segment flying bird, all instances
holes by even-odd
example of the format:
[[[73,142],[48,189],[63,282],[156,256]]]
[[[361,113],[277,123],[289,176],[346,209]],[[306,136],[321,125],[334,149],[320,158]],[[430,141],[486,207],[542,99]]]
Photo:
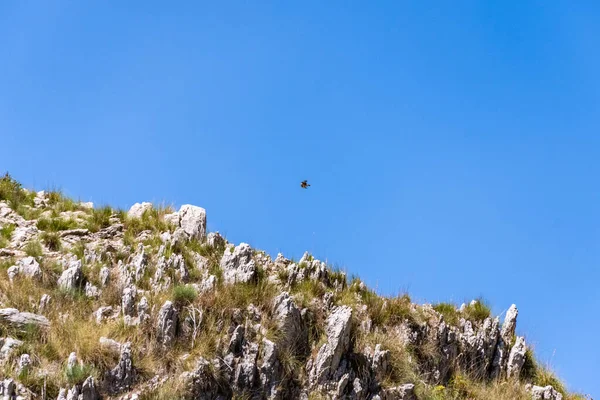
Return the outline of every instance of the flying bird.
[[[306,182],[308,181],[306,180],[305,180],[301,182],[301,187],[305,189],[310,186],[312,186]]]

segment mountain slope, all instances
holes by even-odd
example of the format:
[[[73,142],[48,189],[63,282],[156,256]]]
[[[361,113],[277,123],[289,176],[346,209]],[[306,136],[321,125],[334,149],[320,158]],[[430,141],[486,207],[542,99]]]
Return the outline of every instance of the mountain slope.
[[[378,296],[357,278],[350,279],[306,253],[298,262],[279,254],[275,260],[246,244],[232,245],[217,233],[206,233],[206,210],[186,204],[176,212],[147,203],[135,204],[128,212],[71,201],[57,192],[29,192],[7,175],[0,180],[0,328],[1,393],[9,398],[92,399],[106,398],[137,399],[431,399],[584,399],[566,392],[559,380],[536,362],[523,337],[515,337],[518,309],[512,304],[501,325],[481,300],[458,308],[451,304],[414,305],[407,295],[390,298]]]

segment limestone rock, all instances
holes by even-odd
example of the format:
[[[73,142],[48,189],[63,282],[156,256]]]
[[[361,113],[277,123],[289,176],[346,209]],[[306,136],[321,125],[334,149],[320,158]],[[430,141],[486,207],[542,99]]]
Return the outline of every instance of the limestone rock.
[[[375,350],[373,354],[372,360],[371,367],[374,373],[376,379],[381,382],[387,374],[389,370],[390,363],[390,359],[391,355],[389,350],[382,350],[380,344],[377,344]]]
[[[282,334],[282,339],[278,344],[289,349],[299,354],[308,348],[308,332],[304,325],[300,310],[287,292],[283,292],[274,299],[273,316],[278,328]]]
[[[124,316],[128,316],[132,317],[135,313],[135,301],[136,291],[135,287],[127,287],[123,290],[122,299],[122,312]]]
[[[178,213],[180,218],[179,225],[190,238],[201,240],[206,234],[206,212],[203,208],[191,205],[182,205]]]
[[[176,337],[178,314],[178,312],[171,301],[166,301],[160,310],[157,323],[157,341],[163,345],[168,346],[172,344]]]
[[[258,344],[254,343],[250,343],[244,350],[243,358],[238,363],[235,371],[233,385],[239,392],[248,391],[254,388],[257,380],[257,368]]]
[[[122,345],[118,342],[112,339],[111,339],[104,337],[100,337],[99,342],[100,346],[110,350],[116,353],[120,353]]]
[[[518,310],[515,304],[512,304],[506,313],[503,325],[502,324],[501,336],[505,343],[511,343],[513,337],[515,333],[517,318],[518,314]]]
[[[414,391],[414,384],[405,384],[399,386],[386,389],[382,390],[380,394],[381,400],[418,400]]]
[[[564,395],[557,391],[550,385],[544,387],[536,386],[534,385],[531,389],[532,396],[532,400],[562,400]]]
[[[228,247],[226,250],[220,262],[220,265],[223,270],[223,279],[226,284],[241,283],[249,282],[255,280],[257,276],[257,268],[255,262],[252,258],[253,252],[250,246],[245,243],[239,244],[232,253]]]
[[[31,313],[27,312],[20,312],[16,309],[12,308],[5,308],[0,310],[0,320],[8,323],[16,327],[21,328],[28,325],[34,325],[40,327],[49,327],[50,323],[48,319],[44,316]]]
[[[152,203],[146,202],[142,202],[144,203],[135,203],[129,210],[127,214],[128,218],[141,218],[144,213],[145,212],[152,209]]]
[[[51,296],[47,294],[43,294],[41,297],[38,307],[38,312],[43,312],[48,306],[51,300]]]
[[[225,246],[226,242],[226,240],[217,232],[210,232],[212,233],[208,233],[206,242],[209,246],[218,248],[221,247]]]
[[[110,274],[110,270],[106,267],[102,267],[99,273],[100,284],[104,287],[108,285]]]
[[[205,359],[201,357],[197,362],[195,369],[191,372],[186,372],[182,374],[180,378],[191,397],[196,400],[207,400],[231,398],[231,396],[226,397],[220,390],[218,382],[216,381],[212,372],[211,363]]]
[[[19,340],[8,337],[6,338],[0,338],[0,364],[1,364],[7,361],[14,350],[23,344],[23,342]]]
[[[352,309],[347,306],[341,306],[333,309],[326,322],[327,343],[323,344],[318,353],[310,374],[310,379],[312,384],[322,383],[326,380],[337,370],[342,356],[349,348],[350,340]]]
[[[80,288],[82,284],[84,278],[81,266],[81,261],[70,262],[69,268],[64,271],[61,276],[58,280],[58,286],[63,289],[68,290],[74,290]]]
[[[525,360],[526,346],[524,337],[517,337],[516,341],[512,348],[508,359],[507,368],[507,377],[519,377],[520,372]]]
[[[132,358],[131,343],[127,342],[121,346],[121,352],[119,361],[116,367],[105,374],[105,390],[112,395],[126,390],[129,390],[134,383],[136,378],[136,372],[133,365]]]
[[[7,271],[10,280],[12,281],[17,275],[39,280],[42,276],[42,272],[39,264],[34,257],[25,257],[17,262],[16,265],[10,267]]]
[[[265,338],[262,339],[261,358],[262,361],[259,367],[259,375],[260,383],[266,390],[268,398],[275,399],[280,393],[279,385],[282,379],[282,368],[280,363],[277,345],[273,342]]]

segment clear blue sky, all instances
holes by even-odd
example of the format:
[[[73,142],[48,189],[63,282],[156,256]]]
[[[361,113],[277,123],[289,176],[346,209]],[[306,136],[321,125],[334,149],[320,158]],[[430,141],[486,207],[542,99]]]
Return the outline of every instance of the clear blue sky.
[[[207,208],[209,229],[226,233],[228,240],[299,258],[305,249],[360,276],[385,295],[407,289],[417,301],[468,300],[483,294],[498,315],[515,302],[520,310],[518,327],[542,359],[550,361],[571,388],[600,396],[599,296],[600,226],[600,104],[599,7],[591,2],[423,2],[180,2],[176,5],[159,2],[52,1],[5,1],[0,3],[0,166],[30,187],[58,186],[73,197],[126,208],[136,201],[164,201],[178,205],[190,203]],[[298,186],[306,178],[313,186],[304,192]]]

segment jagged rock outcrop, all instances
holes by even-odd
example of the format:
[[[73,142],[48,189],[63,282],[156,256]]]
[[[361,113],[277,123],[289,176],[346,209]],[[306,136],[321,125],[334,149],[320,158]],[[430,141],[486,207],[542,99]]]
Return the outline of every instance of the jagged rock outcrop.
[[[289,349],[296,354],[302,354],[308,349],[308,333],[303,321],[301,311],[296,305],[288,292],[284,292],[274,299],[273,316],[280,334],[280,338],[278,344]]]
[[[530,389],[532,396],[532,400],[562,400],[564,395],[557,391],[550,385],[543,387],[534,385]]]
[[[66,290],[75,290],[81,288],[84,277],[82,269],[81,261],[78,260],[71,263],[67,269],[63,272],[57,282],[59,287]]]
[[[178,312],[171,301],[166,301],[161,308],[158,316],[157,329],[156,333],[158,342],[165,346],[171,345],[174,341],[176,336],[178,316]]]
[[[5,308],[0,310],[0,322],[6,322],[11,325],[18,328],[22,328],[26,326],[31,325],[44,328],[50,326],[49,320],[44,316],[31,313],[27,312],[19,312],[19,310],[12,308]]]
[[[132,356],[131,343],[127,342],[121,346],[121,352],[118,364],[111,370],[106,373],[105,378],[105,389],[107,393],[114,394],[130,389],[133,385],[136,378],[136,372],[133,365]]]
[[[526,349],[525,341],[523,337],[517,337],[516,341],[512,348],[508,359],[507,368],[507,377],[519,377],[521,369],[525,361],[525,357]]]
[[[15,265],[8,268],[7,273],[11,281],[17,276],[23,276],[34,279],[41,279],[42,275],[42,271],[38,262],[34,257],[26,257],[19,260]]]
[[[224,396],[220,398],[227,398],[226,395],[215,378],[212,371],[213,367],[209,361],[203,358],[201,358],[197,361],[195,369],[191,372],[184,372],[180,378],[183,383],[186,391],[190,396],[190,398],[197,400],[211,400],[219,398],[219,396]]]
[[[350,343],[352,309],[346,305],[341,307],[337,307],[332,311],[327,320],[327,326],[326,330],[327,338],[327,343],[323,344],[320,348],[310,373],[310,380],[313,385],[323,383],[334,375],[339,365],[342,355],[348,351]]]
[[[252,249],[247,243],[242,243],[235,247],[233,253],[230,248],[227,248],[220,262],[220,265],[223,271],[223,278],[225,283],[229,284],[250,282],[255,280],[257,276],[257,267],[255,262],[252,257],[253,253]]]
[[[502,327],[476,300],[459,308],[412,304],[408,298],[380,298],[358,279],[348,283],[344,273],[333,270],[307,252],[296,262],[279,254],[275,258],[244,243],[234,246],[216,232],[206,233],[206,211],[189,204],[170,214],[147,203],[136,203],[127,214],[109,209],[92,210],[80,202],[60,203],[60,195],[26,193],[24,208],[14,211],[0,198],[0,228],[11,225],[3,234],[0,260],[6,268],[0,300],[0,326],[5,337],[0,338],[0,365],[13,379],[0,380],[0,394],[8,399],[54,398],[80,400],[157,398],[166,394],[178,399],[224,399],[238,398],[279,400],[320,398],[330,400],[420,400],[431,397],[436,390],[466,400],[455,387],[454,378],[473,379],[479,387],[488,383],[537,384],[524,373],[528,351],[524,338],[515,336],[518,311],[514,304],[507,310]],[[50,249],[42,239],[44,224],[38,224],[38,216],[57,224],[60,249]],[[563,395],[551,387],[528,386],[533,399],[562,400]],[[48,385],[51,395],[39,389],[41,376],[51,380],[60,375],[60,384]],[[24,245],[43,243],[36,257],[28,257]],[[21,286],[32,289],[30,295],[13,291]],[[93,376],[81,375],[90,366],[99,373]],[[139,371],[133,365],[133,357],[149,357],[139,361]],[[48,342],[50,351],[35,351]],[[52,351],[64,343],[66,351]],[[36,393],[27,392],[29,383]]]
[[[153,206],[152,207],[152,203],[147,202],[144,202],[140,203],[135,203],[129,210],[127,214],[128,218],[141,218],[145,212],[151,210]]]

